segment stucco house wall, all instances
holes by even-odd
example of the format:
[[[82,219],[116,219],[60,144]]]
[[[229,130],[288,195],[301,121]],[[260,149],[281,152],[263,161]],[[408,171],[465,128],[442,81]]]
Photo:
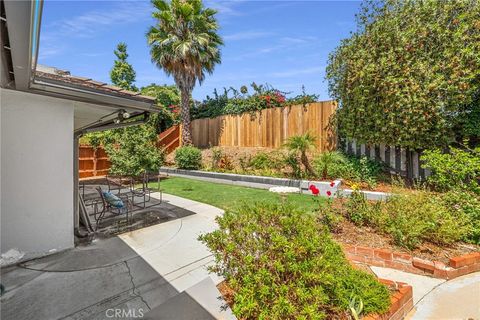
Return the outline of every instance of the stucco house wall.
[[[25,254],[25,257],[33,257],[74,247],[73,218],[73,190],[74,186],[73,163],[73,146],[74,106],[72,101],[5,89],[0,89],[1,127],[0,135],[1,143],[1,200],[0,204],[1,244],[1,254],[11,249],[17,249]]]

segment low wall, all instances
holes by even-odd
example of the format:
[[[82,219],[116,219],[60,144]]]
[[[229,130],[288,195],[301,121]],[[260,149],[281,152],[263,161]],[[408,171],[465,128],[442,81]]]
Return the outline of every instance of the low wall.
[[[449,280],[470,273],[480,271],[480,252],[471,253],[461,256],[450,258],[448,266],[441,262],[421,259],[405,253],[394,252],[390,250],[365,247],[361,246],[343,245],[344,252],[349,260],[359,263],[376,266],[391,268],[411,273],[430,276],[436,278]]]
[[[213,172],[198,170],[188,170],[165,167],[160,168],[160,173],[165,173],[169,175],[190,178],[205,181],[243,186],[256,188],[267,189],[274,186],[282,186],[295,187],[300,189],[302,193],[311,194],[309,189],[310,185],[315,185],[320,191],[319,195],[323,196],[327,196],[327,191],[330,191],[333,197],[337,193],[347,197],[353,192],[353,190],[347,189],[340,189],[341,184],[341,180],[335,180],[333,186],[330,186],[331,182],[325,181],[302,180],[249,175],[244,175],[238,174]],[[368,200],[381,200],[386,199],[389,195],[388,193],[368,191],[362,191],[362,192]]]

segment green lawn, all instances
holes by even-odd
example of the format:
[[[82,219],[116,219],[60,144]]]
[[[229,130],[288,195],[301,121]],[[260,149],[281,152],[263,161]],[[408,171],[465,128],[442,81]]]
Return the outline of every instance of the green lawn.
[[[229,185],[202,181],[191,179],[176,177],[171,177],[161,181],[161,189],[166,193],[205,203],[224,209],[230,209],[243,202],[265,202],[272,203],[280,201],[280,195],[268,191],[268,190]],[[314,209],[318,206],[315,202],[312,196],[300,194],[291,194],[287,196],[287,200],[297,207],[309,211]],[[157,189],[157,182],[152,182],[149,186],[153,189]]]

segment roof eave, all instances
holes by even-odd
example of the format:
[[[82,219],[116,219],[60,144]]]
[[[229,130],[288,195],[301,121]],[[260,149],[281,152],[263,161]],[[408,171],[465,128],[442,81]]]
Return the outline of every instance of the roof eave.
[[[77,86],[73,84],[65,84],[65,82],[35,77],[34,81],[31,85],[30,91],[40,94],[59,97],[60,98],[68,98],[76,101],[112,107],[123,107],[137,110],[153,112],[160,112],[154,101],[144,101],[115,95],[104,93],[86,88],[81,86]]]

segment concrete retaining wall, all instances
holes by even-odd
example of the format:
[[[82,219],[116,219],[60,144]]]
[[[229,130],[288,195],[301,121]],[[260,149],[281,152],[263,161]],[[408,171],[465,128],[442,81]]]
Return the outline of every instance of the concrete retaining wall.
[[[309,187],[314,184],[320,191],[319,195],[324,196],[328,196],[327,192],[330,191],[332,196],[340,194],[340,195],[348,197],[354,191],[349,189],[340,189],[342,181],[338,180],[333,181],[333,187],[330,182],[323,181],[301,180],[249,175],[245,175],[229,173],[223,173],[195,170],[188,170],[165,167],[160,168],[160,173],[165,173],[169,175],[190,178],[205,181],[243,186],[248,187],[264,189],[268,189],[275,186],[281,186],[296,187],[301,189],[302,193],[311,194]],[[389,194],[381,192],[366,191],[362,191],[368,200],[383,200],[387,198]]]

